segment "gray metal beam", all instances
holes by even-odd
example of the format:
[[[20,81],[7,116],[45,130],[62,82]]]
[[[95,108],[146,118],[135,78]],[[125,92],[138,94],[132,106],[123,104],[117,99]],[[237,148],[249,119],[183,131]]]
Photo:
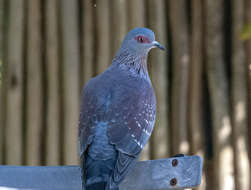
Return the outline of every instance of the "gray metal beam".
[[[199,185],[201,181],[202,169],[202,159],[198,156],[186,156],[182,157],[176,157],[165,159],[145,161],[138,162],[137,166],[133,170],[122,183],[120,186],[120,190],[158,190],[181,189],[195,187]],[[81,190],[80,168],[77,166],[0,166],[0,190]]]

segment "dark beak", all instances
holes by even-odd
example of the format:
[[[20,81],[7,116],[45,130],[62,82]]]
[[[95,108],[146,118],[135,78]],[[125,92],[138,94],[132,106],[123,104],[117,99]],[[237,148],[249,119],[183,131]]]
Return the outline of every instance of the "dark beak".
[[[160,44],[159,42],[155,41],[153,41],[153,46],[158,48],[162,50],[165,50],[165,47]]]

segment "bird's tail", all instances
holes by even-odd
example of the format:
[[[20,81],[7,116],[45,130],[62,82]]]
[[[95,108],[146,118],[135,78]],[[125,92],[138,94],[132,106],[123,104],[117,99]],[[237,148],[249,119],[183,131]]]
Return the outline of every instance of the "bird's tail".
[[[97,182],[99,183],[94,183],[86,186],[86,190],[105,190],[106,183],[104,182]]]
[[[86,190],[119,190],[118,186],[114,187],[110,187],[106,185],[106,182],[97,182],[99,183],[94,183],[86,186]]]
[[[111,181],[111,177],[109,181],[106,185],[106,189],[104,190],[119,190],[119,189],[118,185]]]
[[[86,157],[88,158],[81,157],[82,178],[82,189],[85,190],[119,190],[117,185],[109,181],[109,178],[112,172],[112,170],[114,166],[113,159],[115,158],[104,160],[95,160],[88,156]]]

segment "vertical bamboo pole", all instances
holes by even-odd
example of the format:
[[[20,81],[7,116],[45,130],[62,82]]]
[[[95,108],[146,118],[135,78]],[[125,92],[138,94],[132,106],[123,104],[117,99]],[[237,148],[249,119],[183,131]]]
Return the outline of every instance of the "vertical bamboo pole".
[[[39,165],[41,160],[41,143],[42,119],[42,107],[43,103],[42,96],[43,91],[42,82],[41,47],[41,4],[40,0],[28,0],[27,3],[28,10],[28,14],[27,19],[28,19],[27,40],[27,95],[26,99],[27,105],[26,104],[27,112],[26,119],[27,123],[26,136],[26,164],[31,165]]]
[[[206,63],[207,75],[209,87],[210,101],[212,113],[213,131],[213,173],[213,180],[214,184],[212,185],[214,190],[230,190],[234,189],[233,166],[233,151],[230,139],[232,130],[231,132],[230,114],[229,105],[228,82],[226,77],[226,73],[224,65],[223,44],[223,6],[224,8],[223,0],[208,0],[205,2],[206,20]]]
[[[191,65],[190,69],[189,82],[189,91],[188,114],[189,119],[188,122],[190,133],[189,131],[191,150],[191,154],[203,154],[203,137],[201,117],[202,117],[201,110],[202,112],[201,106],[201,102],[202,80],[202,63],[203,65],[202,58],[202,0],[192,0],[191,5],[192,16],[191,29],[190,47],[191,51],[190,63]]]
[[[4,19],[8,19],[3,17],[5,16],[4,13],[5,10],[7,8],[4,6],[5,2],[4,0],[0,0],[0,49],[1,47],[0,56],[0,60],[2,65],[3,53],[3,37],[4,39],[3,34],[4,29],[3,28],[4,24],[2,23],[4,23]],[[1,89],[1,85],[0,87]]]
[[[109,0],[96,0],[96,36],[96,51],[97,53],[95,59],[96,57],[96,73],[99,74],[106,70],[107,68],[111,63],[111,55],[110,51],[111,47],[110,46],[111,42],[110,37],[110,9],[109,5],[110,5]]]
[[[112,51],[111,54],[112,58],[113,58],[120,47],[121,44],[124,38],[128,31],[126,30],[128,30],[127,8],[126,0],[112,0],[111,2],[112,8],[112,12],[111,10],[112,16],[111,15],[112,21],[112,26],[119,26],[117,27],[112,27],[111,38],[112,43],[111,46]]]
[[[245,46],[245,56],[246,60],[245,61],[246,65],[247,77],[247,87],[248,91],[247,96],[247,103],[248,111],[247,115],[248,129],[248,135],[247,133],[248,138],[248,142],[247,142],[249,146],[248,145],[249,151],[248,149],[249,163],[249,167],[251,167],[251,145],[250,147],[251,141],[251,38],[250,38],[246,40],[244,44]],[[251,25],[251,1],[249,0],[245,0],[244,3],[244,18],[245,24],[246,26]],[[251,179],[251,174],[249,174],[249,183]],[[251,189],[251,182],[249,185],[249,189]],[[250,170],[249,171],[250,173]]]
[[[78,24],[77,4],[77,0],[63,0],[60,4],[61,25],[62,37],[62,45],[63,77],[63,104],[64,115],[63,120],[64,124],[64,138],[63,136],[64,148],[63,152],[64,160],[63,158],[65,164],[74,164],[78,163],[77,144],[77,132],[79,109],[79,83],[80,79],[79,74],[79,55],[78,32]]]
[[[4,150],[4,141],[5,137],[4,139],[5,133],[5,121],[6,105],[6,98],[5,91],[6,91],[3,83],[4,83],[3,79],[2,77],[0,87],[0,165],[4,164],[3,160],[4,160],[5,153]],[[3,74],[2,76],[3,77]]]
[[[251,38],[250,38],[246,40],[244,44],[245,46],[246,69],[247,71],[247,80],[248,88],[247,86],[248,92],[248,105],[247,103],[248,109],[248,130],[248,135],[249,153],[249,162],[251,166],[251,145],[250,147],[251,141]],[[245,16],[244,14],[245,20],[245,24],[246,26],[251,25],[251,1],[249,0],[245,0],[245,4],[244,8]],[[251,177],[250,175],[250,179],[251,181]]]
[[[234,156],[235,190],[249,190],[249,172],[250,168],[248,160],[247,130],[247,80],[246,69],[244,51],[243,41],[241,39],[241,33],[243,28],[244,20],[244,0],[233,0],[232,3],[232,80],[231,84],[232,86],[231,90],[232,104],[232,118],[233,140]]]
[[[5,77],[4,73],[4,69],[5,61],[4,62],[5,47],[4,42],[7,40],[4,40],[6,36],[5,37],[4,20],[5,18],[5,22],[6,22],[8,18],[4,16],[6,16],[6,9],[5,2],[4,0],[0,0],[0,49],[3,51],[0,51],[0,165],[3,164],[4,152],[4,146],[3,148],[4,143],[4,139],[5,129],[4,131],[5,121],[6,106],[6,102],[5,98],[6,96],[5,83],[4,85],[5,82],[3,78]]]
[[[58,0],[45,0],[45,21],[46,43],[46,57],[45,59],[46,63],[47,81],[47,96],[46,119],[46,128],[47,126],[46,133],[47,131],[46,138],[46,165],[58,165],[60,160],[59,155],[59,151],[60,147],[59,142],[59,65],[58,48],[59,50],[58,43],[58,4]]]
[[[8,77],[6,83],[7,98],[6,123],[5,130],[6,128],[6,149],[6,164],[13,164],[17,165],[22,164],[22,153],[23,148],[22,127],[22,118],[23,106],[22,102],[23,78],[23,63],[22,58],[23,54],[23,50],[24,14],[24,1],[20,0],[13,0],[9,1],[8,24],[7,28],[8,34],[7,43],[6,68],[6,72],[8,73]]]
[[[129,26],[128,30],[130,30],[137,27],[145,27],[146,25],[146,20],[145,18],[146,14],[145,1],[143,0],[127,0],[128,6],[128,28]]]
[[[82,46],[83,48],[81,53],[82,55],[82,60],[81,60],[83,65],[82,68],[82,78],[83,84],[79,85],[83,87],[86,83],[94,74],[94,55],[95,57],[94,51],[95,53],[94,44],[94,24],[95,26],[94,19],[94,13],[95,9],[93,0],[82,0],[83,10],[80,14],[81,14],[82,20],[83,21],[82,26],[82,36]]]
[[[134,28],[139,27],[145,27],[146,25],[145,14],[146,16],[145,9],[145,1],[143,0],[128,0],[127,3],[128,13],[127,11],[128,19],[128,31]],[[139,160],[149,160],[150,158],[150,143],[148,142],[141,153]]]
[[[190,150],[190,154],[198,154],[204,157],[204,148],[205,150],[203,138],[204,135],[202,125],[202,105],[201,107],[202,99],[202,68],[203,64],[202,55],[203,51],[202,50],[203,30],[202,32],[203,27],[202,4],[202,0],[191,0],[191,27],[190,48],[190,64],[191,66],[189,70],[189,83],[188,106],[188,122]],[[201,189],[199,190],[205,189],[205,180],[202,180],[202,184],[196,189]],[[204,159],[204,164],[206,161]]]
[[[187,132],[188,132],[187,125],[187,107],[188,85],[189,62],[188,39],[188,31],[185,1],[179,0],[174,1],[169,1],[170,23],[170,30],[172,38],[173,56],[173,68],[172,73],[173,73],[171,98],[172,102],[171,109],[172,109],[171,114],[172,138],[172,150],[173,154],[182,153],[188,153],[189,149],[188,139]]]
[[[155,127],[151,139],[151,159],[158,158],[163,158],[168,156],[169,150],[168,143],[169,145],[168,119],[167,108],[168,92],[167,85],[168,79],[167,64],[167,51],[163,52],[159,50],[153,50],[149,60],[150,66],[151,79],[154,87],[155,87],[155,91],[157,100],[157,114]],[[167,43],[166,17],[165,10],[166,6],[165,1],[161,0],[148,0],[149,14],[148,16],[149,20],[149,26],[155,33],[156,40],[157,40],[167,48]]]

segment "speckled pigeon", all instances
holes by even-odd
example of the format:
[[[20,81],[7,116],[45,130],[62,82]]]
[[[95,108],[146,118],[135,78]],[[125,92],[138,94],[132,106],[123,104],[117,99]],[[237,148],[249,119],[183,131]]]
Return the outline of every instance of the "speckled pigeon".
[[[155,39],[155,35],[150,29],[144,28],[137,28],[130,31],[125,38],[110,67],[103,73],[88,81],[82,93],[79,123],[79,138],[83,188],[87,190],[119,190],[118,186],[128,172],[135,165],[141,151],[147,142],[154,126],[156,111],[156,99],[148,73],[147,66],[147,58],[149,50],[156,47],[164,49]]]

